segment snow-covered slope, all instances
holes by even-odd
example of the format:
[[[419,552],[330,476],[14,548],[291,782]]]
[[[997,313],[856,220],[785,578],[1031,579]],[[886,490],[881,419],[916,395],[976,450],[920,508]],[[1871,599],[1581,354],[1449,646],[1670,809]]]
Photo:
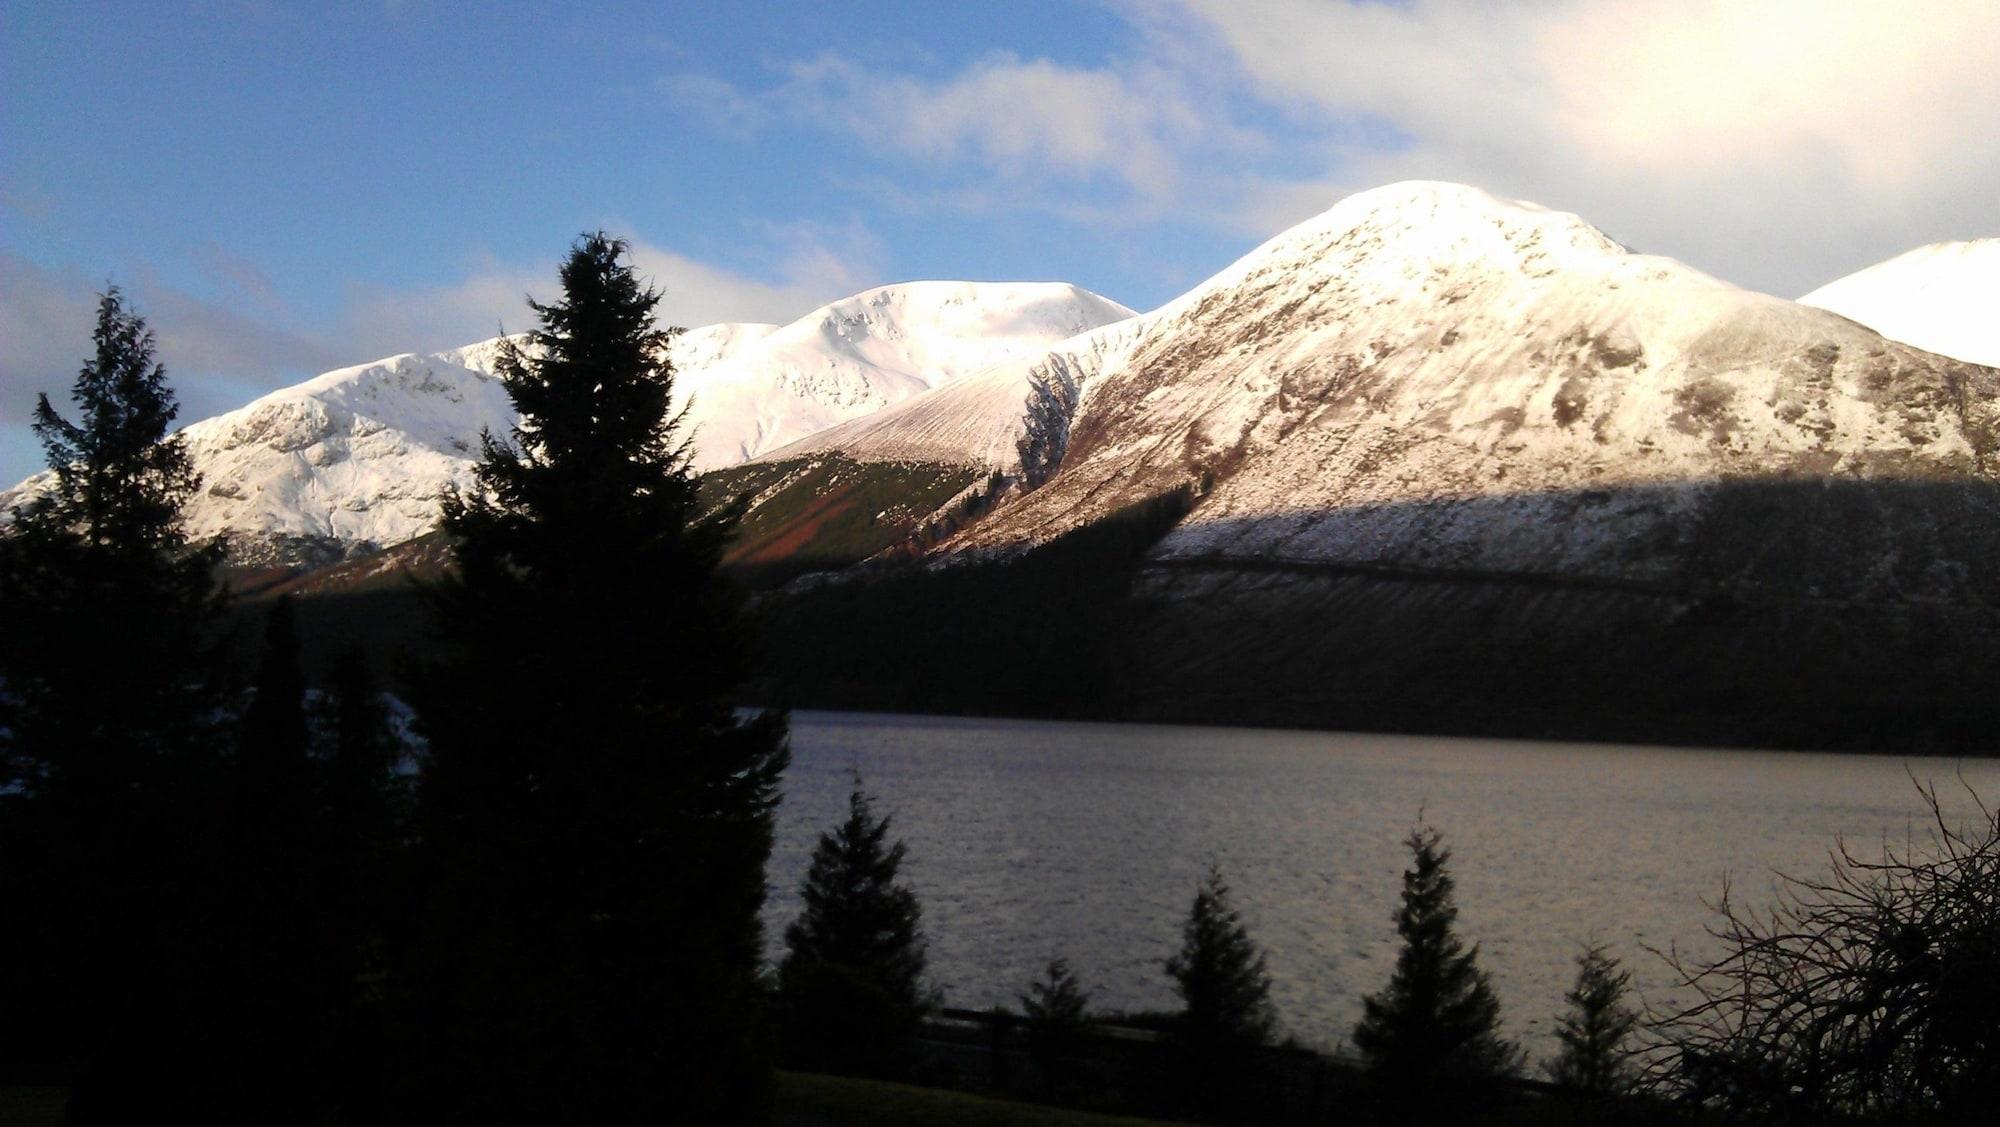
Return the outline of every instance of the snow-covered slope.
[[[763,454],[756,460],[775,461],[835,452],[860,462],[920,462],[998,470],[1012,475],[1020,470],[1019,446],[1030,406],[1039,395],[1076,395],[1103,371],[1117,366],[1141,336],[1150,319],[1142,315],[1125,318],[1062,342],[1047,351],[1016,356],[882,411],[814,433],[806,438]]]
[[[697,438],[696,465],[700,470],[734,464],[834,425],[862,417],[1015,355],[1042,353],[1065,339],[1132,316],[1127,308],[1068,284],[921,282],[880,288],[834,303],[784,327],[728,326],[729,340],[717,343],[710,329],[684,335],[677,354],[682,392],[692,397]]]
[[[1669,259],[1633,254],[1578,218],[1451,184],[1405,183],[1360,194],[1269,242],[1157,314],[1122,361],[1085,385],[1060,474],[971,528],[956,546],[988,549],[1038,541],[1186,483],[1213,483],[1193,513],[1155,549],[1157,559],[1237,559],[1648,578],[1679,574],[1722,482],[1754,478],[1995,480],[2000,434],[2000,374],[1900,345],[1830,313],[1733,287]],[[1869,567],[1925,569],[1921,536]]]
[[[1926,245],[1830,283],[1800,298],[1799,302],[1841,314],[1891,338],[1935,353],[1990,366],[2000,366],[2000,237]]]
[[[515,422],[510,403],[492,373],[501,342],[493,340],[433,355],[409,354],[333,371],[186,428],[186,438],[205,485],[187,515],[195,536],[232,532],[247,543],[275,537],[302,537],[353,545],[389,545],[419,535],[433,525],[444,488],[468,483],[482,429],[503,433]],[[1067,284],[922,282],[875,289],[814,311],[790,325],[722,324],[685,331],[672,344],[679,402],[687,405],[697,469],[726,466],[831,425],[875,412],[1013,355],[1040,355],[1063,340],[1133,315],[1115,303]],[[41,486],[39,477],[0,495],[4,512]]]

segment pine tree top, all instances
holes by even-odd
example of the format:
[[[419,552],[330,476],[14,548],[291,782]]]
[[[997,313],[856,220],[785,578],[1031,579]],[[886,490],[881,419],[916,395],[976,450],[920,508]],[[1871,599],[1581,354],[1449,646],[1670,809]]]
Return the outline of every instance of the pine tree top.
[[[921,909],[914,892],[898,880],[907,845],[900,840],[890,843],[891,818],[874,816],[871,801],[857,781],[849,796],[848,816],[837,828],[820,836],[800,892],[805,907],[798,919],[786,929],[787,963],[817,963],[862,973],[911,1006],[921,1005],[924,995],[920,981],[925,967],[925,946],[921,933]]]
[[[1402,943],[1390,981],[1383,990],[1364,999],[1364,1016],[1354,1032],[1355,1044],[1376,1071],[1406,1080],[1428,1076],[1482,1077],[1514,1073],[1519,1066],[1519,1051],[1499,1035],[1499,1004],[1486,972],[1477,965],[1478,947],[1466,948],[1457,935],[1453,881],[1448,870],[1450,852],[1442,847],[1439,832],[1427,826],[1416,828],[1406,841],[1413,859],[1405,873],[1396,924]]]
[[[1166,969],[1184,1003],[1184,1020],[1190,1039],[1201,1042],[1264,1044],[1272,1038],[1277,1021],[1269,999],[1270,982],[1264,955],[1255,945],[1233,903],[1219,866],[1212,865],[1198,889],[1183,929],[1182,950],[1166,962]]]
[[[1054,956],[1045,966],[1042,977],[1030,984],[1028,991],[1019,996],[1024,1015],[1034,1024],[1049,1026],[1072,1026],[1081,1024],[1084,1020],[1090,995],[1082,986],[1066,959]]]
[[[140,553],[178,550],[186,544],[179,510],[200,484],[183,442],[167,432],[179,409],[163,368],[154,358],[155,338],[142,319],[127,309],[121,291],[114,285],[101,294],[93,340],[96,348],[72,385],[71,396],[79,411],[74,423],[57,411],[46,394],[39,395],[31,424],[56,479],[54,487],[23,512],[28,520],[67,529],[98,548]]]

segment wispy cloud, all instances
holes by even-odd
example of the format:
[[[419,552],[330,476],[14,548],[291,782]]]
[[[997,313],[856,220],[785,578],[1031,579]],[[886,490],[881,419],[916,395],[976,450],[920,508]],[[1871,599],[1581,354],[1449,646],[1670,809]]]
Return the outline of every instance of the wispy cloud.
[[[1211,88],[1198,70],[1149,55],[1113,60],[1100,67],[1078,67],[1001,52],[992,54],[941,80],[888,71],[833,54],[784,64],[770,87],[750,90],[704,74],[680,74],[663,80],[662,87],[674,101],[724,132],[754,133],[778,124],[809,123],[857,142],[876,155],[900,158],[947,179],[950,186],[928,191],[932,199],[956,197],[964,201],[1008,199],[1016,209],[1068,208],[1043,188],[1089,184],[1116,188],[1127,206],[1149,215],[1191,195],[1189,171],[1205,162],[1229,162],[1253,155],[1268,145],[1266,137],[1232,119],[1227,92]],[[978,177],[975,186],[957,173]]]

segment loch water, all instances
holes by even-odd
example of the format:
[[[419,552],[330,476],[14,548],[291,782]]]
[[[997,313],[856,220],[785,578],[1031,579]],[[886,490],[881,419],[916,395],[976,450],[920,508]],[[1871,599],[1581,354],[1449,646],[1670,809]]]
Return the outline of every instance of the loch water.
[[[1387,980],[1397,951],[1393,923],[1409,834],[1420,817],[1443,833],[1457,885],[1460,930],[1494,978],[1507,1028],[1538,1058],[1546,1053],[1581,943],[1604,942],[1623,958],[1648,1000],[1668,1002],[1666,969],[1646,947],[1704,950],[1707,907],[1729,880],[1739,901],[1768,902],[1775,872],[1823,874],[1837,837],[1861,853],[1925,841],[1930,817],[1912,780],[1934,782],[1951,820],[1977,816],[1974,796],[2000,801],[2000,761],[1624,746],[1339,733],[797,712],[771,870],[766,937],[775,957],[816,837],[841,819],[854,770],[909,848],[904,874],[922,900],[931,976],[951,1007],[1010,1006],[1051,955],[1067,956],[1102,1010],[1168,1010],[1175,1002],[1161,965],[1174,951],[1197,881],[1211,861],[1220,864],[1254,939],[1265,949],[1283,1030],[1318,1049],[1341,1049],[1360,1013],[1361,997]]]

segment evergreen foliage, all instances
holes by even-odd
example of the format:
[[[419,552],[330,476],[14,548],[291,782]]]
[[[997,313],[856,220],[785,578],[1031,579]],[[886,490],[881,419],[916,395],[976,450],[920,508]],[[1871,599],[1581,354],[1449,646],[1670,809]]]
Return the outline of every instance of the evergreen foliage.
[[[192,548],[180,522],[180,508],[199,484],[181,441],[166,434],[178,408],[149,331],[113,287],[99,301],[93,352],[73,384],[74,422],[41,396],[32,419],[52,472],[46,491],[20,508],[0,540],[0,850],[10,860],[0,873],[0,896],[16,910],[0,934],[0,1053],[61,1058],[87,1055],[106,1043],[107,1030],[139,1020],[137,997],[159,979],[162,943],[194,865],[212,794],[219,745],[208,634],[218,605],[212,574],[221,547]],[[78,1087],[124,1086],[99,1060]]]
[[[1275,1016],[1269,998],[1270,981],[1264,956],[1251,939],[1232,902],[1219,866],[1212,866],[1197,890],[1184,930],[1181,950],[1165,964],[1184,1007],[1177,1029],[1182,1039],[1198,1052],[1268,1044],[1275,1029]]]
[[[1077,1079],[1076,1055],[1084,1034],[1089,996],[1065,959],[1058,957],[1050,960],[1041,974],[1019,998],[1027,1024],[1029,1051],[1048,1086],[1060,1097],[1069,1095]]]
[[[889,845],[890,817],[876,819],[858,778],[849,796],[848,816],[837,828],[820,836],[801,888],[802,912],[785,932],[786,953],[778,969],[779,996],[784,1010],[787,1046],[796,1067],[884,1075],[900,1071],[916,1027],[934,1000],[922,982],[927,957],[921,931],[921,909],[914,892],[897,879],[907,848],[900,839]]]
[[[738,719],[734,696],[753,658],[739,595],[716,574],[734,514],[702,517],[672,401],[668,337],[652,320],[659,295],[635,277],[624,243],[600,233],[580,238],[561,269],[562,298],[532,305],[541,323],[523,344],[505,346],[496,369],[522,418],[509,437],[486,435],[473,491],[445,499],[442,525],[457,546],[456,570],[433,589],[441,656],[412,676],[412,702],[430,749],[418,802],[420,916],[401,986],[399,1114],[407,1122],[746,1122],[767,1116],[769,1070],[761,1046],[761,909],[777,782],[787,759],[783,714]]]
[[[1183,1007],[1171,1028],[1177,1053],[1171,1058],[1173,1070],[1164,1087],[1177,1091],[1182,1105],[1212,1119],[1230,1122],[1253,1122],[1259,1104],[1258,1051],[1272,1040],[1276,1024],[1265,957],[1254,943],[1233,904],[1219,867],[1213,864],[1198,888],[1184,927],[1181,950],[1165,964]]]
[[[1413,854],[1413,866],[1405,871],[1396,928],[1403,943],[1389,984],[1380,992],[1368,997],[1353,1037],[1369,1069],[1393,1104],[1413,1113],[1469,1095],[1490,1081],[1517,1073],[1521,1053],[1499,1035],[1499,1004],[1486,974],[1477,964],[1477,947],[1466,949],[1455,932],[1454,882],[1447,869],[1450,856],[1436,830],[1424,826],[1412,832],[1406,843]]]
[[[1576,981],[1566,996],[1568,1011],[1559,1019],[1555,1034],[1560,1046],[1557,1056],[1545,1068],[1552,1082],[1574,1091],[1593,1096],[1621,1095],[1632,1089],[1634,1081],[1628,1044],[1640,1020],[1636,1011],[1626,1004],[1631,974],[1600,944],[1591,944],[1578,956]]]
[[[403,895],[407,794],[398,766],[404,750],[364,654],[356,648],[338,654],[314,718],[322,755],[320,802],[329,832],[326,898],[333,993],[330,1000],[322,1104],[337,1121],[356,1124],[381,1123],[385,1023],[383,982],[388,969],[388,944],[405,899]]]
[[[335,932],[327,910],[327,829],[320,803],[299,644],[290,599],[279,599],[268,610],[264,646],[251,697],[238,722],[234,755],[222,774],[216,821],[180,927],[172,934],[161,978],[172,994],[158,1002],[175,1023],[119,1050],[138,1060],[161,1059],[167,1063],[148,1097],[181,1109],[191,1119],[218,1124],[299,1123],[309,1121],[317,1102],[324,1030],[333,992]]]
[[[967,561],[957,566],[892,568],[858,582],[823,584],[781,594],[767,605],[771,650],[769,696],[792,706],[1013,716],[1100,716],[1125,704],[1135,687],[1121,678],[1135,663],[1125,644],[1146,608],[1133,589],[1147,551],[1189,511],[1194,496],[1185,488],[1161,494],[1014,557]]]

